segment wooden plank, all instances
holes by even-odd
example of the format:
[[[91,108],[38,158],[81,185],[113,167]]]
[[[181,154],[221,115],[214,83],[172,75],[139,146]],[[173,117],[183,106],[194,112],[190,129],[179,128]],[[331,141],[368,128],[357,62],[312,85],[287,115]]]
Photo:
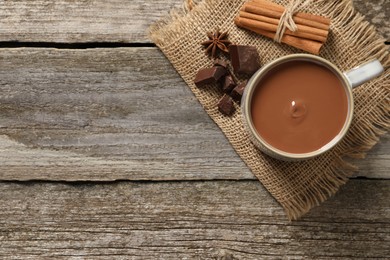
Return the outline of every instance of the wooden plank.
[[[238,157],[220,131],[209,118],[188,88],[160,52],[154,48],[119,48],[113,49],[62,50],[52,49],[0,49],[1,64],[0,77],[0,179],[98,180],[131,179],[135,180],[150,179],[166,180],[177,179],[229,179],[254,178],[242,161]]]
[[[313,210],[301,220],[296,222],[288,222],[281,208],[261,185],[256,181],[160,182],[134,183],[122,182],[103,185],[85,184],[39,183],[0,183],[0,243],[0,258],[47,259],[54,258],[112,259],[218,259],[308,259],[360,259],[385,258],[389,256],[390,212],[390,187],[388,181],[353,180],[338,192],[336,196]]]
[[[371,178],[385,178],[390,179],[390,133],[381,138],[381,141],[367,154],[366,158],[353,160],[351,162],[360,168],[354,175],[355,177],[357,176]]]
[[[119,179],[142,180],[188,180],[211,179],[255,179],[251,173],[234,151],[219,129],[209,118],[188,88],[160,52],[154,48],[128,48],[71,50],[20,48],[22,49],[0,49],[0,141],[0,180],[23,180],[38,179],[61,180],[115,180]],[[370,177],[389,178],[390,159],[389,140],[387,137],[382,145],[375,149],[370,159],[361,162],[362,170],[358,175]]]
[[[390,11],[390,1],[386,0],[364,1],[366,0],[353,0],[353,3],[356,9],[364,15],[366,20],[375,26],[378,32],[384,37],[386,41],[390,42],[390,21],[389,17]]]
[[[112,0],[108,1],[104,0],[60,0],[56,1],[48,0],[23,0],[19,1],[1,1],[0,8],[0,41],[46,42],[59,42],[63,43],[84,42],[150,42],[147,36],[147,30],[150,24],[168,15],[172,8],[178,8],[182,6],[182,0],[155,0],[151,1],[137,0]]]
[[[129,43],[140,42],[150,42],[146,32],[149,25],[167,15],[172,8],[182,6],[183,0],[156,0],[152,1],[134,0],[109,0],[77,0],[73,1],[65,0],[20,0],[18,1],[1,1],[0,8],[0,41],[48,42],[61,42],[65,43],[84,42],[125,42]],[[375,25],[380,33],[388,40],[390,39],[390,23],[387,16],[390,9],[390,2],[385,0],[370,1],[354,0],[355,7],[362,13],[367,15],[367,19]]]

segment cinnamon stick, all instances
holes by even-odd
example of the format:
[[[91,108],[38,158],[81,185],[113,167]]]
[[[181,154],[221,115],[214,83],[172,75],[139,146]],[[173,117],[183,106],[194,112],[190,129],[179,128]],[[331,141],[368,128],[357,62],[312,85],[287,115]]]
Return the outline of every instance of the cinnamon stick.
[[[319,15],[310,14],[308,13],[298,12],[294,14],[293,19],[294,17],[294,22],[319,28],[321,27],[315,27],[321,24],[323,24],[329,26],[331,22],[331,20],[330,19]],[[284,13],[285,7],[281,5],[269,1],[263,0],[252,0],[248,3],[251,3],[258,6],[268,10],[276,11],[280,13]],[[321,28],[326,30],[326,28],[325,27]],[[274,17],[277,18],[281,18],[279,17]],[[313,24],[308,24],[308,23],[312,23]]]
[[[275,33],[276,33],[278,26],[278,25],[268,23],[241,17],[240,15],[241,24],[248,27],[255,28],[268,31]],[[326,41],[326,37],[310,33],[311,31],[309,27],[308,26],[306,30],[302,28],[294,32],[287,29],[285,30],[284,34],[295,36],[301,38],[303,38],[317,41],[321,42],[325,42]]]
[[[243,11],[240,11],[239,14],[240,18],[245,18],[242,23],[248,26],[265,30],[276,32],[279,23],[279,19],[276,19]],[[285,34],[291,35],[303,38],[319,41],[323,43],[326,42],[327,37],[322,36],[310,33],[305,33],[305,31],[312,31],[309,27],[297,24],[298,30],[294,32],[290,31],[291,30],[286,29]],[[256,21],[261,22],[261,23],[254,22]]]
[[[322,46],[321,42],[314,41],[293,36],[284,34],[280,41],[291,46],[308,52],[314,54],[318,55]],[[242,18],[238,17],[236,17],[235,22],[236,25],[242,28],[247,29],[256,33],[272,39],[275,37],[275,33],[268,31],[243,25],[241,22]]]
[[[245,3],[241,9],[243,11],[255,14],[279,19],[281,17],[282,13],[277,12],[270,10],[264,9],[260,7],[253,5],[250,4],[252,3]],[[326,38],[328,35],[329,31],[327,30],[312,27],[305,25],[300,25],[300,29],[296,32],[308,33],[309,34],[318,35]],[[266,26],[270,28],[271,29],[263,28],[259,28],[264,30],[275,31],[276,33],[277,25],[275,29],[273,24],[269,26]],[[286,33],[292,35],[300,37],[297,35],[291,34],[292,32],[286,29]]]

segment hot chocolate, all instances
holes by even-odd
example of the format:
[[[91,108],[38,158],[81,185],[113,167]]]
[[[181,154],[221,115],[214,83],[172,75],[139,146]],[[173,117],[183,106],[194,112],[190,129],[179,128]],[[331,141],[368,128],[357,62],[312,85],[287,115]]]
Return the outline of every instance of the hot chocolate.
[[[270,70],[261,80],[254,91],[251,102],[251,116],[254,127],[258,133],[266,143],[282,151],[290,153],[307,153],[315,151],[326,145],[339,134],[345,123],[348,113],[348,98],[341,79],[327,67],[308,61],[289,61]]]

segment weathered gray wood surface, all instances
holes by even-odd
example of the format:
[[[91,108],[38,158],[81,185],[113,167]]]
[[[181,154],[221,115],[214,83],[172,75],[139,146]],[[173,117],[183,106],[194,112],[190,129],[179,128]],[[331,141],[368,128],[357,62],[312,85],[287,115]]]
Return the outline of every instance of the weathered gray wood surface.
[[[0,77],[0,179],[7,180],[47,179],[54,180],[104,180],[127,179],[135,180],[216,179],[254,179],[254,177],[236,154],[215,124],[210,120],[191,92],[161,53],[154,48],[112,48],[79,50],[35,48],[0,49],[1,64]],[[370,159],[359,161],[362,168],[358,175],[370,177],[388,178],[390,169],[390,149],[388,137],[370,154]]]
[[[101,180],[128,179],[138,180],[147,179],[165,180],[170,179],[231,179],[254,178],[228,143],[221,132],[209,118],[191,92],[161,53],[155,48],[118,48],[75,50],[39,49],[26,49],[0,49],[1,64],[0,77],[0,179]]]
[[[364,15],[368,21],[374,25],[379,33],[384,37],[386,41],[390,42],[390,1],[386,0],[372,0],[368,1],[360,0],[353,0],[354,5],[356,9]]]
[[[18,1],[0,1],[0,41],[48,42],[62,42],[66,43],[73,42],[150,42],[147,36],[147,28],[154,21],[166,16],[173,7],[181,8],[183,0],[126,0],[80,0],[76,1],[62,0],[20,0]],[[379,32],[388,40],[390,40],[389,17],[390,1],[384,0],[358,1],[354,0],[356,7],[377,27]]]
[[[351,180],[336,196],[313,210],[301,220],[297,222],[286,222],[283,211],[257,181],[171,182],[93,184],[74,185],[55,183],[1,183],[0,202],[2,206],[0,213],[0,257],[5,258],[10,256],[26,259],[47,259],[51,257],[83,259],[215,259],[222,256],[229,256],[235,259],[337,259],[341,258],[352,259],[384,258],[389,256],[390,222],[390,194],[388,181],[369,180]]]
[[[183,1],[173,0],[98,0],[23,0],[21,1],[0,1],[0,41],[46,42],[60,42],[64,43],[85,42],[126,42],[130,43],[139,42],[150,42],[147,36],[147,30],[150,24],[159,19],[168,15],[170,10],[175,7],[177,8],[181,7]]]
[[[161,54],[154,48],[134,48],[71,50],[21,48],[17,49],[0,49],[0,179],[104,180],[121,179],[144,180],[177,180],[172,182],[128,181],[103,183],[21,182],[0,182],[0,259],[7,259],[293,259],[355,259],[388,258],[390,234],[390,180],[352,180],[332,198],[313,210],[298,222],[288,222],[281,208],[252,175],[235,153],[219,130],[206,115],[191,93]],[[181,0],[140,1],[136,0],[36,0],[0,1],[0,41],[48,42],[80,43],[91,42],[148,42],[145,31],[149,23],[167,14],[171,7],[181,5]],[[367,159],[356,161],[361,168],[357,175],[378,178],[388,178],[390,141],[388,135],[368,154]],[[359,10],[376,24],[380,32],[389,40],[388,0],[370,1],[354,1]]]

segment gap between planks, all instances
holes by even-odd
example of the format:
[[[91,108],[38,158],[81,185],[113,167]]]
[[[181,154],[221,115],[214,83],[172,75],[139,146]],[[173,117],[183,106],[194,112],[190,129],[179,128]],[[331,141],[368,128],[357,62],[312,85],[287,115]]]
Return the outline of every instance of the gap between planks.
[[[0,48],[46,48],[51,49],[49,48],[62,49],[85,49],[108,48],[128,48],[157,47],[154,43],[143,42],[137,43],[128,43],[106,42],[79,42],[73,43],[51,42],[30,42],[8,41],[0,42]]]
[[[153,23],[167,16],[172,8],[182,8],[184,0],[156,0],[152,1],[136,0],[75,0],[71,1],[67,0],[21,0],[17,1],[1,1],[0,10],[0,26],[1,30],[0,41],[13,41],[36,42],[42,41],[51,42],[150,42],[147,33],[148,27]],[[360,0],[353,0],[354,5],[357,10],[366,16],[366,19],[376,26],[379,33],[389,40],[390,32],[389,19],[386,19],[390,9],[390,2],[385,0],[370,1]]]

